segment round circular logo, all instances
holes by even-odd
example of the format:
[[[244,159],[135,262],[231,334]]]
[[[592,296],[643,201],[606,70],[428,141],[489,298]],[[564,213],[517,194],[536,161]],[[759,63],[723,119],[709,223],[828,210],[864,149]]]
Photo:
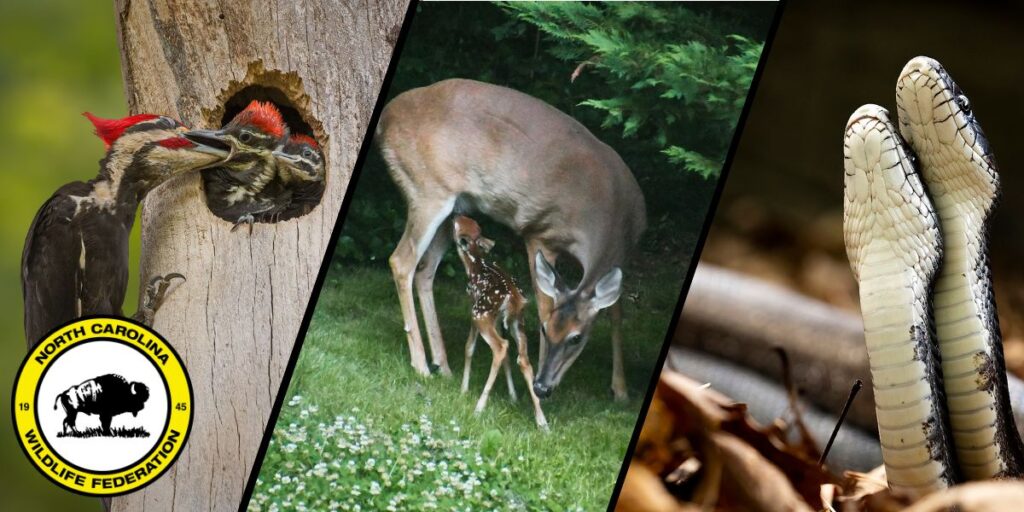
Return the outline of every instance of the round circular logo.
[[[12,403],[15,427],[20,444],[29,460],[48,478],[71,491],[91,496],[114,496],[133,491],[151,483],[170,467],[186,442],[192,423],[192,389],[187,373],[178,355],[163,337],[147,327],[128,319],[112,317],[92,317],[74,321],[54,330],[29,352],[17,375]]]

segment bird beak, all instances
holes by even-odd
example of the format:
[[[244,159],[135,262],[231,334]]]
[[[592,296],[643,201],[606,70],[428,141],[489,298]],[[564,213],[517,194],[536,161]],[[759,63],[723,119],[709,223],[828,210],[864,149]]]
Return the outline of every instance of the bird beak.
[[[211,130],[190,130],[181,135],[197,145],[196,150],[216,155],[221,157],[225,160],[230,159],[233,154],[234,148],[222,130],[215,131]]]
[[[276,159],[285,161],[289,163],[296,163],[300,161],[299,157],[280,151],[273,151],[272,154]]]

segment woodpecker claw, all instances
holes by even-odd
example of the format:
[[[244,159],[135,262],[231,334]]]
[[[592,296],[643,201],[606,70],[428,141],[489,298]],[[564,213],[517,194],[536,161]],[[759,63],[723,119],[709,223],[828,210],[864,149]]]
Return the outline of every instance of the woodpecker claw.
[[[240,217],[235,223],[231,230],[232,233],[236,231],[239,227],[243,225],[248,225],[248,230],[250,236],[253,231],[253,226],[255,222],[255,217],[251,214],[247,214]]]
[[[142,306],[135,316],[135,319],[146,325],[152,325],[156,313],[164,301],[166,294],[174,279],[179,278],[183,281],[187,281],[184,275],[177,273],[170,273],[165,275],[157,275],[150,279],[146,288],[144,301]]]

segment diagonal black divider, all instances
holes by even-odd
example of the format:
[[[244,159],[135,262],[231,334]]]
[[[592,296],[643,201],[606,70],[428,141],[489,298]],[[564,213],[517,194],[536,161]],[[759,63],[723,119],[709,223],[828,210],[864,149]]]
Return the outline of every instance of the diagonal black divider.
[[[635,451],[639,435],[645,421],[653,396],[653,392],[660,377],[688,290],[699,262],[699,258],[707,237],[728,176],[728,172],[741,139],[744,126],[752,105],[761,76],[771,49],[773,39],[779,25],[787,0],[780,0],[765,39],[764,47],[751,81],[746,100],[737,122],[736,127],[697,242],[672,317],[652,376],[631,438],[627,448],[621,468],[608,504],[608,511],[614,510],[621,492],[625,477]]]
[[[395,43],[389,65],[382,82],[379,94],[371,116],[346,190],[315,282],[286,367],[263,436],[238,508],[239,512],[245,512],[250,501],[283,404],[284,397],[288,388],[325,280],[330,266],[331,257],[341,232],[341,228],[352,200],[361,171],[372,146],[373,134],[387,98],[387,94],[396,71],[398,62],[418,4],[418,0],[410,0],[401,28]]]

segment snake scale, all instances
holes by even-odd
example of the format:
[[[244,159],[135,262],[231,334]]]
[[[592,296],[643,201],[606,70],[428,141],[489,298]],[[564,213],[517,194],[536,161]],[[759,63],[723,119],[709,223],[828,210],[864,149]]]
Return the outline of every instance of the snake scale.
[[[897,82],[897,126],[885,109],[876,105],[863,105],[849,119],[844,138],[844,236],[851,267],[858,282],[882,454],[890,487],[920,495],[965,480],[1020,476],[1024,467],[1024,448],[1013,420],[988,261],[988,220],[998,198],[999,180],[991,150],[963,92],[936,60],[918,56],[907,63]]]

